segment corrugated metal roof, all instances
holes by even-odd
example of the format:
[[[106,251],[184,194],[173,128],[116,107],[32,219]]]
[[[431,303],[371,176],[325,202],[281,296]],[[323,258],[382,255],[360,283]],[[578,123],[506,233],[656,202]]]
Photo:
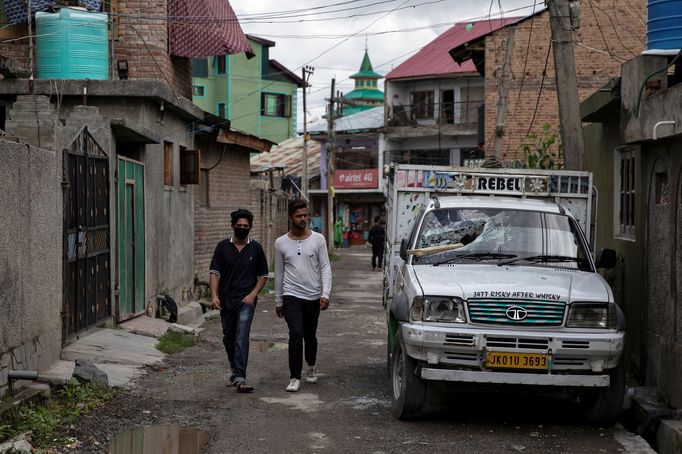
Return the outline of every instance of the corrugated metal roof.
[[[275,167],[283,167],[285,175],[302,176],[302,161],[303,137],[294,137],[283,142],[277,146],[272,148],[269,153],[262,153],[251,158],[251,171],[255,172]],[[308,173],[309,177],[319,176],[320,152],[320,143],[313,140],[309,140],[307,149]]]
[[[421,49],[420,51],[408,59],[385,76],[387,80],[407,78],[469,73],[476,73],[476,68],[471,60],[465,61],[461,65],[457,64],[449,54],[450,49],[454,48],[487,35],[503,27],[518,22],[526,17],[513,17],[502,19],[493,19],[474,22],[458,23]]]
[[[374,130],[384,127],[384,107],[380,106],[342,117],[334,121],[335,127],[335,131],[338,133]],[[310,133],[327,134],[327,121],[324,120],[311,125],[308,129]]]

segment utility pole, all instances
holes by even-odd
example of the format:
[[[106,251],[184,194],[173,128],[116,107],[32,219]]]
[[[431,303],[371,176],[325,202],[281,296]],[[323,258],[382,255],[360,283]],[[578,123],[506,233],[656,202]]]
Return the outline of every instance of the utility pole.
[[[327,190],[328,194],[327,201],[327,240],[329,253],[332,254],[334,250],[334,194],[333,181],[334,171],[333,167],[335,163],[335,136],[334,132],[335,78],[331,80],[331,92],[328,107],[327,119],[328,123],[327,148]]]
[[[308,174],[308,162],[307,158],[308,152],[308,138],[309,140],[307,129],[307,113],[306,92],[310,75],[314,72],[314,68],[310,66],[305,66],[302,68],[303,82],[304,80],[303,89],[303,141],[302,164],[302,180],[301,189],[303,197],[306,201],[309,201]]]
[[[559,112],[561,141],[564,158],[564,168],[571,170],[583,170],[585,161],[581,119],[579,111],[579,102],[576,71],[573,48],[573,32],[576,27],[572,24],[578,24],[577,10],[575,0],[548,0],[548,6],[550,13],[550,22],[554,59]]]

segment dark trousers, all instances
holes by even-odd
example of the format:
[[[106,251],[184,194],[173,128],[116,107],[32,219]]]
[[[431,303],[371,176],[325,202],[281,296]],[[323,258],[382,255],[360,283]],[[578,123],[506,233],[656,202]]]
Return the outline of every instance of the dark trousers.
[[[382,267],[383,257],[384,253],[384,249],[383,245],[379,245],[379,246],[372,245],[372,254],[371,265],[374,270],[377,266],[377,258],[378,260],[378,268],[381,269]]]
[[[287,323],[289,330],[289,358],[290,378],[301,379],[301,373],[303,364],[304,344],[305,342],[305,360],[310,367],[316,365],[317,343],[316,333],[320,311],[320,300],[306,300],[290,296],[283,296],[283,305],[284,317]]]

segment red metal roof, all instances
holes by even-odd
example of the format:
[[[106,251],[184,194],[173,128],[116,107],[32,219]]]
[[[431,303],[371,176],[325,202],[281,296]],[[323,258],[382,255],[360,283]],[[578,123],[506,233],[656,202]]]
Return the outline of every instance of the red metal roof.
[[[510,18],[485,20],[481,21],[457,23],[451,28],[439,36],[386,75],[386,80],[468,73],[476,73],[476,68],[471,60],[467,60],[461,65],[457,64],[449,54],[449,50],[487,35],[503,27],[518,22],[526,17],[512,17]],[[466,30],[469,23],[473,26],[470,30]]]

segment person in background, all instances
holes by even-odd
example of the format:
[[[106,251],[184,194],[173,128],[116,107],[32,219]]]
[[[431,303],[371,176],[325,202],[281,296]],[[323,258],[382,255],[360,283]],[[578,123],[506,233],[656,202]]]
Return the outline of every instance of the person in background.
[[[374,221],[374,226],[369,230],[368,241],[372,246],[372,256],[371,261],[372,269],[382,271],[382,265],[384,252],[385,234],[384,222],[379,216],[375,216]]]
[[[213,307],[220,310],[223,334],[223,342],[232,371],[226,385],[236,387],[237,392],[242,393],[252,392],[254,388],[246,384],[246,370],[248,361],[250,329],[257,302],[257,296],[267,281],[268,271],[267,259],[261,245],[248,236],[253,223],[253,215],[249,210],[240,209],[231,213],[231,223],[233,230],[233,235],[219,242],[214,252],[210,267],[210,285]]]
[[[310,224],[311,228],[314,232],[321,233],[322,231],[322,219],[319,213],[316,212],[312,218]]]
[[[291,228],[288,233],[275,240],[275,299],[277,316],[285,319],[289,329],[289,358],[290,382],[286,388],[286,392],[297,392],[300,387],[304,353],[308,368],[306,383],[316,383],[318,379],[316,361],[318,344],[316,334],[320,311],[328,309],[332,280],[332,274],[324,236],[307,228],[308,218],[307,203],[301,199],[290,201],[288,211]]]
[[[339,215],[334,225],[334,229],[333,231],[335,248],[339,249],[343,247],[343,232],[344,228],[343,223],[343,219],[341,215]]]

